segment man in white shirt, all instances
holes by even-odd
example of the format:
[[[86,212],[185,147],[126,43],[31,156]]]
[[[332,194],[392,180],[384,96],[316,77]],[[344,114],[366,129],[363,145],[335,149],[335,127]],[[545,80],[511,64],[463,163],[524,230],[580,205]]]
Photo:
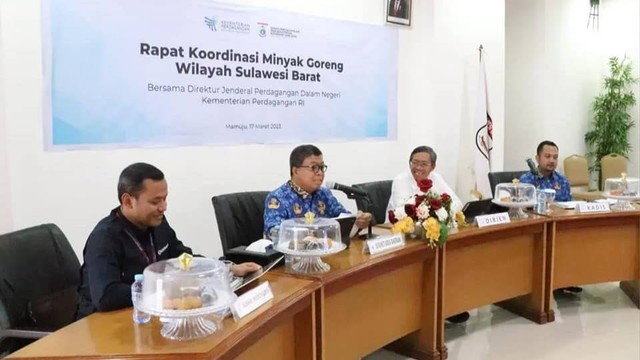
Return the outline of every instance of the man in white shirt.
[[[437,155],[431,147],[425,146],[419,146],[412,151],[409,159],[410,171],[402,173],[395,177],[392,184],[392,190],[387,209],[387,215],[390,210],[403,206],[413,196],[419,192],[418,181],[428,179],[432,181],[432,190],[440,194],[447,193],[452,198],[452,209],[454,213],[462,210],[462,203],[453,190],[438,173],[433,172],[436,166]],[[469,312],[464,312],[445,319],[453,323],[462,323],[468,320],[469,316]]]
[[[425,146],[419,146],[412,151],[409,162],[410,167],[410,171],[402,173],[395,177],[392,184],[392,190],[387,209],[387,211],[401,207],[409,201],[415,194],[419,193],[419,188],[417,182],[424,179],[429,179],[433,182],[431,190],[440,194],[446,193],[452,197],[452,209],[454,213],[462,210],[462,203],[453,190],[445,181],[440,174],[433,171],[436,166],[437,155],[431,147]]]

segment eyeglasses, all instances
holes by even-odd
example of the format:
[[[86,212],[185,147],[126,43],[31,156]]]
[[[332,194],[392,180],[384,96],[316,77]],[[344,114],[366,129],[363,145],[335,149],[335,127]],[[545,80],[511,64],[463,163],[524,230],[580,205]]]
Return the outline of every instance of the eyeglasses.
[[[318,173],[321,171],[324,173],[326,173],[328,166],[323,164],[324,165],[315,165],[297,166],[300,168],[307,168],[311,169],[312,172],[317,174]]]
[[[433,166],[431,162],[423,162],[412,160],[411,162],[410,160],[410,165],[414,167],[420,167],[425,168]]]

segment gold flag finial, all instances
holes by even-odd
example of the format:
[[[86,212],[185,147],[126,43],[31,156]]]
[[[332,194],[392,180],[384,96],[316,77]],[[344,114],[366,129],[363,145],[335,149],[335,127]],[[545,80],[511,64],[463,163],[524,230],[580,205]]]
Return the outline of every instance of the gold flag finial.
[[[182,253],[178,258],[180,266],[180,269],[184,271],[189,271],[191,267],[193,259],[193,256],[187,253]]]

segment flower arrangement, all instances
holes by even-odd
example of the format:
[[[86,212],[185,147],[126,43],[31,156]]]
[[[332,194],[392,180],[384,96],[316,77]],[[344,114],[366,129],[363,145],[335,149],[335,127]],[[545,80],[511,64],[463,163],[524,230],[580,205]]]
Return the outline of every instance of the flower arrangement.
[[[459,212],[454,215],[451,208],[452,202],[451,196],[445,193],[439,194],[431,190],[432,186],[432,181],[428,179],[418,180],[419,193],[414,195],[404,206],[389,211],[389,219],[392,225],[392,232],[396,233],[415,234],[421,238],[425,239],[430,247],[441,246],[445,243],[449,233],[449,228],[458,224],[466,225],[463,213]]]

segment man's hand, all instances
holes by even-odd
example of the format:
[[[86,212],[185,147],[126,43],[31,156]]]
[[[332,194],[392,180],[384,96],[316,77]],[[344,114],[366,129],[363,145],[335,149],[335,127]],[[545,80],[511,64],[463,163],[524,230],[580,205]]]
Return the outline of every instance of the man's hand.
[[[238,264],[234,264],[231,266],[231,270],[234,275],[239,277],[243,277],[250,273],[252,273],[262,269],[263,268],[259,265],[255,263],[251,262],[247,262],[245,263]]]
[[[372,219],[372,215],[371,213],[358,211],[357,215],[356,216],[356,221],[355,223],[358,228],[361,229],[367,228]]]

